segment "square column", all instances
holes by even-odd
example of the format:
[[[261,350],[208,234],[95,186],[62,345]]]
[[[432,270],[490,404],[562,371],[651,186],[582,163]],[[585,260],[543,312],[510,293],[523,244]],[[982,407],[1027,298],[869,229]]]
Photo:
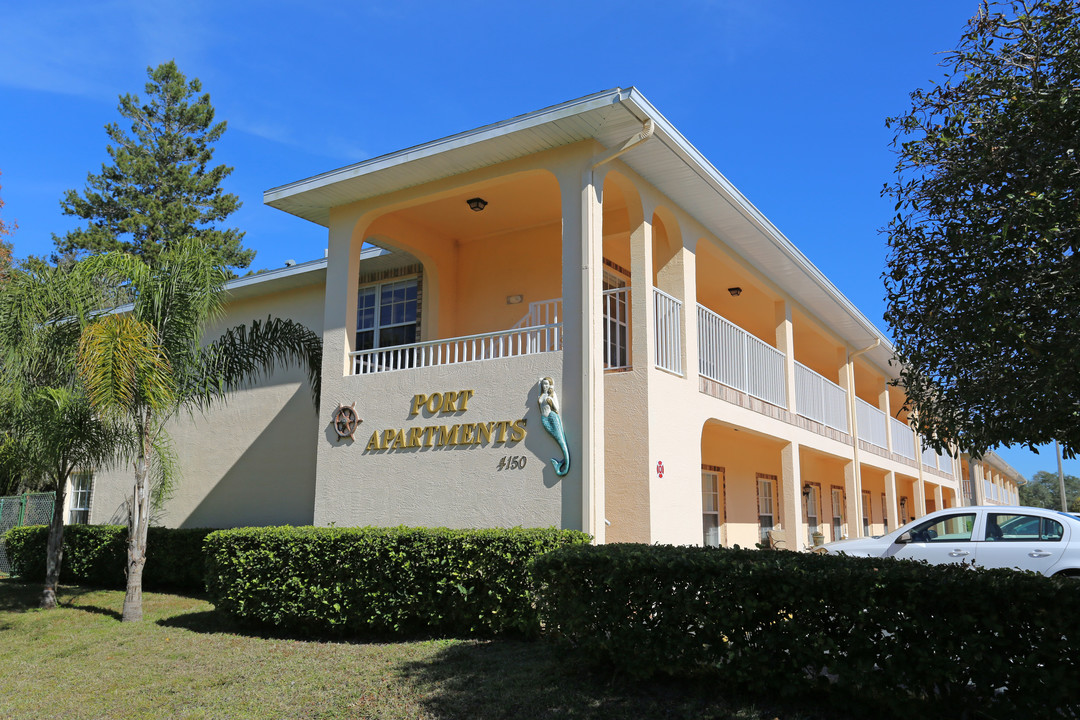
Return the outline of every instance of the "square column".
[[[858,475],[855,470],[855,462],[844,463],[845,511],[848,529],[847,538],[862,537],[862,490]]]
[[[788,550],[800,550],[806,547],[805,529],[802,514],[802,483],[800,463],[800,446],[793,442],[785,445],[781,451],[781,478],[782,492],[777,494],[782,496],[782,508],[783,528]]]
[[[892,470],[885,473],[885,487],[886,505],[888,516],[888,525],[886,528],[886,533],[900,526],[895,474]]]
[[[920,477],[914,485],[914,506],[912,517],[914,519],[920,518],[926,514],[926,487],[924,479],[920,471]]]
[[[776,346],[784,355],[784,365],[787,411],[796,413],[795,395],[796,397],[795,377],[793,326],[791,306],[785,300],[775,301],[774,307],[776,330]]]
[[[602,213],[594,173],[587,157],[579,163],[567,164],[556,173],[560,185],[562,202],[562,267],[564,387],[559,389],[565,419],[566,433],[572,456],[576,455],[577,474],[581,481],[579,514],[582,530],[593,535],[597,543],[604,543],[604,418],[602,329]],[[568,491],[564,493],[564,515],[573,515]]]

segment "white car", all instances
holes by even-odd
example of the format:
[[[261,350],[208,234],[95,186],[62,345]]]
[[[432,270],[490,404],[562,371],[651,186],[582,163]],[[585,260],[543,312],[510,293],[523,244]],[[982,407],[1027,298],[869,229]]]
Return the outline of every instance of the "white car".
[[[1060,575],[1080,577],[1080,518],[1071,514],[1038,508],[1015,506],[971,506],[935,511],[880,537],[847,540],[824,544],[825,553],[867,557],[890,557],[923,560],[934,564],[968,563],[987,568],[1013,568],[1037,572],[1046,576]]]

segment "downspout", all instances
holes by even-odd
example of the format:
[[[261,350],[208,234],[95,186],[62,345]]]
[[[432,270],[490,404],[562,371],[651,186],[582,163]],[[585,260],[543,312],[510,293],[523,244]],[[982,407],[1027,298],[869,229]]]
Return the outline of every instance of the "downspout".
[[[854,504],[857,512],[857,517],[849,520],[849,527],[862,528],[861,519],[863,512],[862,504],[863,500],[862,494],[863,489],[859,451],[859,437],[858,432],[854,369],[853,361],[856,357],[877,348],[881,341],[878,337],[871,345],[847,354],[847,364],[850,369],[850,388],[848,400],[850,424],[852,430],[853,448],[853,458],[857,490]],[[849,537],[858,536],[849,532]],[[886,429],[890,431],[887,424]]]
[[[592,163],[585,171],[583,180],[590,193],[595,192],[594,170],[613,160],[650,139],[654,135],[655,123],[651,118],[646,118],[643,122],[641,131],[626,140],[622,145],[594,157]],[[605,518],[594,518],[596,504],[594,496],[597,492],[595,475],[591,470],[595,448],[589,448],[589,464],[583,463],[582,502],[582,529],[595,536],[600,522],[607,526],[611,523]],[[586,385],[590,390],[590,396],[584,404],[586,415],[583,429],[591,436],[595,418],[596,408],[602,400],[597,391],[602,381],[592,377],[594,373],[590,331],[590,322],[583,323],[581,340],[583,351],[588,353],[585,365]],[[589,283],[592,271],[591,254],[591,230],[592,218],[586,214],[583,218],[584,237],[582,238],[581,277],[582,289],[589,291],[588,300],[591,309],[593,289]]]
[[[621,147],[613,149],[596,157],[591,167],[594,169],[618,157],[651,138],[655,129],[655,123],[651,118],[647,118],[643,123],[642,131],[628,139]]]

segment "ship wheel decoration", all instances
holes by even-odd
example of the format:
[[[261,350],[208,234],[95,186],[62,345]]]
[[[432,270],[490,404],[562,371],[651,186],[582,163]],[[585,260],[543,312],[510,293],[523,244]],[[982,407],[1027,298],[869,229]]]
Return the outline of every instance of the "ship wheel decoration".
[[[352,440],[360,422],[361,422],[355,409],[355,402],[348,407],[340,403],[335,413],[333,421],[335,431],[340,439],[345,438]]]

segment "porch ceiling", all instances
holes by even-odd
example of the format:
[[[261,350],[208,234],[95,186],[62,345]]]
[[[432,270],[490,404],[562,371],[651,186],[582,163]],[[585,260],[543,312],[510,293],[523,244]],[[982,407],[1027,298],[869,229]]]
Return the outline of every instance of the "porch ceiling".
[[[618,147],[641,129],[643,120],[650,117],[655,123],[654,137],[620,156],[620,160],[668,197],[765,276],[770,277],[796,301],[857,350],[880,341],[865,357],[894,377],[888,363],[895,353],[888,340],[856,307],[635,88],[616,88],[422,145],[389,154],[266,191],[264,203],[327,227],[332,208],[593,138],[608,148]]]

